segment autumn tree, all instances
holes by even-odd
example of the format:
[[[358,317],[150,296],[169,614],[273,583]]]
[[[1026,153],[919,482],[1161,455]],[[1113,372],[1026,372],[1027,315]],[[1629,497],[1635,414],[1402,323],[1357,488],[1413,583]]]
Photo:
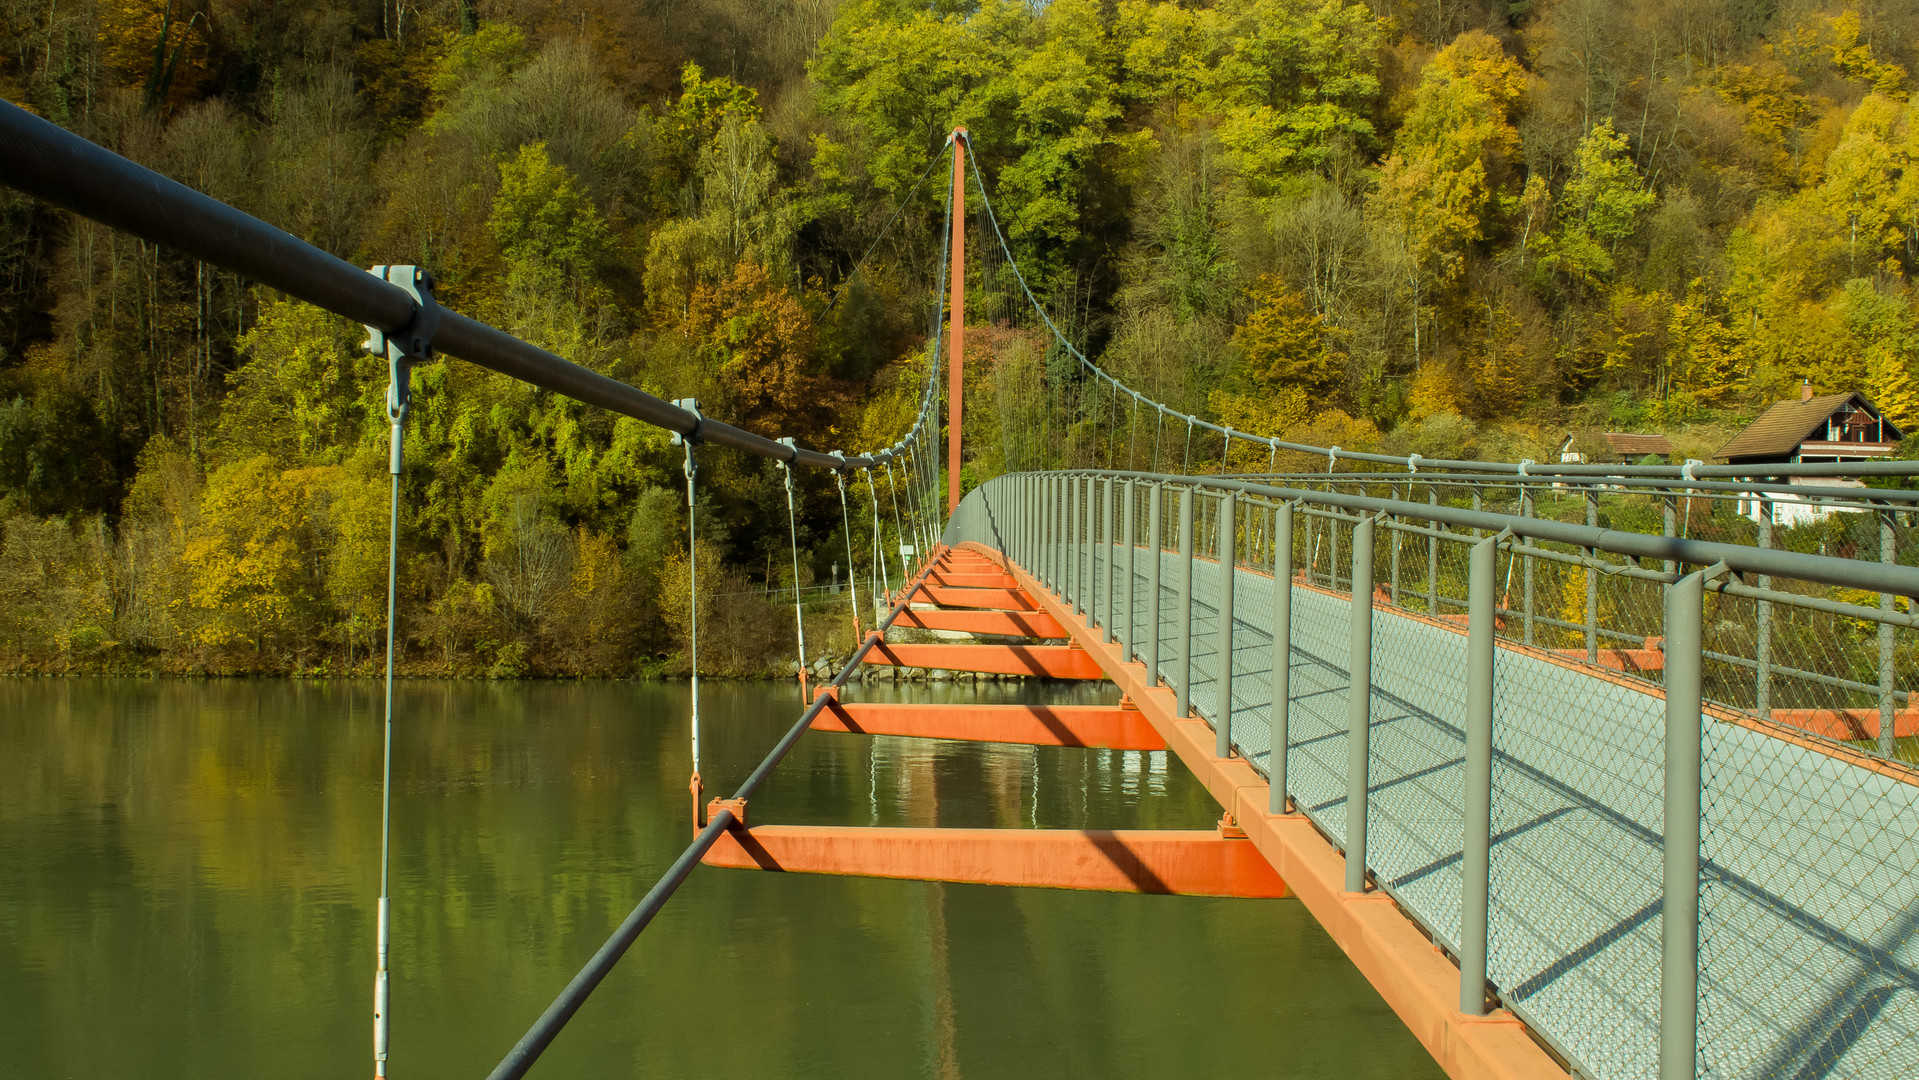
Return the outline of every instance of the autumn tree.
[[[1422,354],[1419,309],[1428,293],[1451,284],[1461,273],[1468,247],[1486,237],[1493,198],[1508,172],[1508,158],[1518,144],[1512,118],[1523,98],[1527,76],[1490,35],[1476,31],[1463,34],[1427,63],[1393,151],[1382,164],[1375,208],[1394,231],[1395,241],[1405,253],[1406,282],[1413,296],[1413,333],[1415,364]]]

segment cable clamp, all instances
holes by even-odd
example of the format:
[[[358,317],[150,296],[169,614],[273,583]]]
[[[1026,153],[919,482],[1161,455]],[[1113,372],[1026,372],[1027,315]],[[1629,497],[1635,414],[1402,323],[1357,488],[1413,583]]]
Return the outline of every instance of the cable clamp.
[[[1688,459],[1681,469],[1681,476],[1688,481],[1697,482],[1699,478],[1696,474],[1696,469],[1706,463],[1698,459]]]
[[[1407,466],[1410,473],[1416,474],[1418,471],[1418,462],[1423,460],[1422,455],[1414,453],[1408,456],[1407,461]]]
[[[790,461],[776,458],[776,463],[783,469],[785,487],[790,499],[793,489],[793,475]],[[781,445],[793,451],[796,459],[797,453],[796,442],[792,437],[775,440]]]
[[[705,419],[698,406],[697,400],[693,398],[673,400],[674,406],[692,414],[693,418],[692,428],[687,433],[674,432],[670,433],[670,444],[675,446],[696,444],[700,441],[700,430]]]
[[[1522,458],[1518,463],[1518,474],[1521,478],[1530,476],[1528,470],[1529,466],[1536,464],[1532,459],[1526,458]]]
[[[1334,472],[1338,454],[1341,448],[1335,445],[1329,448],[1327,452],[1328,460],[1328,473]]]
[[[387,396],[388,419],[397,422],[403,419],[410,403],[410,373],[414,362],[432,359],[433,341],[441,320],[441,311],[433,295],[434,280],[425,269],[412,265],[378,265],[368,269],[370,274],[407,292],[415,304],[413,315],[404,327],[388,332],[367,324],[368,338],[363,347],[372,354],[385,356],[389,361],[390,381]]]

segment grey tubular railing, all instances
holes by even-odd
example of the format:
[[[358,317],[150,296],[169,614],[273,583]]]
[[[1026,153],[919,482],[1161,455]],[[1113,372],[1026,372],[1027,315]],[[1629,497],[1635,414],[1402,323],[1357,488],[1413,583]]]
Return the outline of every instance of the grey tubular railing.
[[[1718,656],[1703,650],[1703,608],[1706,591],[1803,604],[1846,617],[1880,617],[1882,651],[1892,627],[1913,625],[1915,617],[1890,611],[1892,596],[1919,597],[1919,567],[1623,532],[1598,527],[1342,492],[1275,486],[1233,479],[1090,470],[1057,475],[1069,491],[1084,481],[1118,482],[1128,491],[1149,484],[1146,535],[1135,538],[1128,513],[1124,537],[1115,537],[1109,518],[1105,538],[1110,559],[1114,540],[1127,547],[1127,619],[1133,609],[1131,560],[1147,557],[1147,638],[1138,645],[1151,685],[1158,683],[1164,498],[1178,498],[1176,576],[1165,602],[1176,604],[1177,651],[1168,678],[1181,717],[1190,713],[1195,508],[1202,493],[1219,499],[1215,532],[1207,545],[1220,573],[1215,754],[1233,754],[1232,625],[1239,559],[1239,505],[1243,497],[1270,500],[1273,585],[1271,747],[1267,761],[1270,812],[1288,813],[1289,718],[1295,521],[1304,507],[1331,531],[1351,527],[1347,741],[1345,889],[1355,893],[1371,889],[1366,858],[1370,771],[1374,533],[1377,521],[1399,518],[1427,524],[1394,526],[1426,534],[1432,562],[1440,538],[1469,545],[1466,646],[1458,1008],[1471,1016],[1486,1012],[1491,881],[1493,754],[1501,549],[1512,559],[1548,554],[1563,561],[1580,558],[1528,546],[1526,540],[1569,545],[1591,560],[1600,552],[1704,569],[1670,577],[1632,568],[1636,577],[1657,577],[1664,590],[1665,671],[1663,868],[1661,880],[1659,1071],[1662,1078],[1693,1076],[1698,1050],[1704,664]],[[1781,594],[1732,580],[1733,576],[1791,579],[1880,593],[1881,609]],[[1585,624],[1553,619],[1551,625],[1597,638],[1590,580],[1586,585]],[[1887,665],[1877,688],[1888,702],[1893,697]],[[1249,538],[1246,555],[1257,563],[1259,546]],[[1105,609],[1110,621],[1121,608],[1115,601]]]

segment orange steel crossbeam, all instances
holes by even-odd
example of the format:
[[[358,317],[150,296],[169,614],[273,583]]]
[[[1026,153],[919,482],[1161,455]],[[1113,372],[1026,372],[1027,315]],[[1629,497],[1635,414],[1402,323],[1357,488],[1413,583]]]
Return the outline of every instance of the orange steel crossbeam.
[[[1665,664],[1665,652],[1660,649],[1601,649],[1596,652],[1597,666],[1627,673],[1639,673],[1663,671]],[[1556,656],[1580,662],[1586,662],[1587,652],[1583,649],[1552,649],[1547,651]]]
[[[1221,830],[1065,830],[774,826],[729,829],[701,860],[707,865],[731,868],[1117,892],[1257,898],[1286,897],[1286,884],[1249,841]]]
[[[1268,814],[1269,784],[1242,758],[1214,758],[1214,731],[1201,719],[1176,717],[1174,692],[1162,685],[1147,686],[1144,664],[1122,662],[1118,645],[1101,645],[1097,632],[1075,623],[1064,608],[1020,567],[1011,569],[1043,610],[1057,618],[1139,708],[1185,765],[1201,780],[1292,890],[1450,1077],[1507,1080],[1565,1079],[1566,1073],[1529,1035],[1519,1020],[1504,1009],[1484,1018],[1459,1012],[1460,976],[1457,968],[1384,893],[1345,893],[1343,855],[1301,814]],[[983,554],[992,550],[968,541],[966,548]]]
[[[910,608],[902,611],[892,624],[894,628],[910,628],[957,631],[974,634],[996,635],[1059,639],[1067,637],[1066,631],[1050,616],[1035,612],[1013,612],[972,609],[941,610],[918,608]]]
[[[1771,721],[1828,738],[1856,742],[1877,740],[1881,727],[1881,714],[1878,708],[1837,710],[1823,709],[1771,710]],[[1919,710],[1904,709],[1893,712],[1894,736],[1899,737],[1919,736]]]
[[[1076,646],[964,644],[918,644],[878,642],[865,656],[864,663],[879,666],[893,666],[984,673],[1038,676],[1061,679],[1102,680],[1107,676],[1096,660]]]
[[[1017,588],[1017,583],[1013,578],[996,568],[990,572],[956,571],[944,571],[937,568],[928,574],[927,583],[936,587],[1012,589]]]
[[[914,599],[949,607],[1019,611],[1032,611],[1037,609],[1033,599],[1020,590],[1009,588],[942,587],[921,585],[915,594]]]
[[[1166,743],[1137,709],[1120,706],[835,703],[815,718],[810,730],[816,731],[1052,746],[1151,751],[1166,749]]]

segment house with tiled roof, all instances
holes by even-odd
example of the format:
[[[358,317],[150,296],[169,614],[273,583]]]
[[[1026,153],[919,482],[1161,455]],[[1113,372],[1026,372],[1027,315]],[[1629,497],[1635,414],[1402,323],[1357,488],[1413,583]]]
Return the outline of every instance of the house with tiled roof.
[[[1858,392],[1814,396],[1808,383],[1797,398],[1776,403],[1719,450],[1715,457],[1732,465],[1859,462],[1891,457],[1905,433],[1882,415],[1872,403]],[[1790,524],[1822,517],[1833,509],[1810,491],[1803,497],[1781,496],[1771,499],[1776,522]],[[1864,487],[1859,481],[1840,478],[1796,477],[1786,481],[1792,485],[1824,489]],[[1742,505],[1742,511],[1757,520],[1765,508],[1765,501],[1755,499]]]
[[[1890,457],[1905,434],[1882,415],[1860,392],[1815,396],[1807,384],[1797,399],[1778,402],[1721,448],[1716,456],[1732,465],[1783,463],[1864,461]]]

